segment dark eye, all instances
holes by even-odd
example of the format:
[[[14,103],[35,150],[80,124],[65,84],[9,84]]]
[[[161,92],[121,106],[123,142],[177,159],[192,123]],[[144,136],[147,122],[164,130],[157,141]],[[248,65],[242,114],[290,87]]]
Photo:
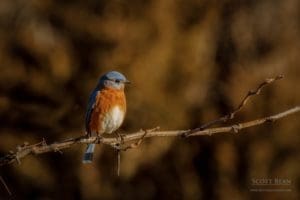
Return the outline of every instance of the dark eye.
[[[118,79],[115,80],[116,83],[120,83],[120,80]]]

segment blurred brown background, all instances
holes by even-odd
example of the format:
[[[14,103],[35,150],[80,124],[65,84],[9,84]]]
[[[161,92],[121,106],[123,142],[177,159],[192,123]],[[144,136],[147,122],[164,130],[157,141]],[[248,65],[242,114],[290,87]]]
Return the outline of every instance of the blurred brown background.
[[[120,132],[128,132],[159,126],[166,130],[193,128],[227,113],[236,106],[249,89],[253,88],[265,78],[283,74],[286,78],[265,89],[261,95],[254,97],[234,121],[250,120],[285,110],[299,103],[300,47],[300,2],[296,0],[279,1],[275,0],[246,1],[232,0],[217,1],[203,0],[141,0],[89,0],[85,1],[73,0],[64,1],[54,0],[0,0],[0,150],[3,155],[25,141],[35,143],[45,138],[48,143],[84,134],[84,115],[89,94],[102,74],[110,70],[120,70],[133,83],[126,89],[128,102],[128,114]],[[116,152],[107,146],[97,146],[96,159],[93,165],[82,165],[81,160],[85,145],[75,146],[61,153],[52,153],[26,157],[20,166],[16,164],[0,168],[0,172],[13,194],[12,199],[253,199],[300,199],[300,159],[299,113],[272,124],[250,128],[239,134],[221,134],[210,137],[183,138],[149,138],[141,147],[122,153],[121,174],[118,178],[116,174]],[[291,180],[290,192],[251,192],[252,179],[277,178]],[[0,200],[10,197],[0,183]]]

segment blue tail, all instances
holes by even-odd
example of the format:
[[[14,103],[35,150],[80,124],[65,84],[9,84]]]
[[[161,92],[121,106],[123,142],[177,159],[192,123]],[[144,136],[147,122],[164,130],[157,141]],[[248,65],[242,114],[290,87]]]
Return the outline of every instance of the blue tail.
[[[87,163],[91,163],[93,159],[93,155],[95,147],[96,144],[91,143],[93,144],[88,144],[87,148],[84,154],[82,162],[85,164]]]

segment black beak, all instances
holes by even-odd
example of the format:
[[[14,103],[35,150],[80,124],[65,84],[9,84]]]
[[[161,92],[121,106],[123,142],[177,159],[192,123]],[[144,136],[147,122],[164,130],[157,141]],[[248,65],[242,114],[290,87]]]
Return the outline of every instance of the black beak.
[[[125,84],[129,84],[132,83],[128,80],[125,80],[124,82]]]

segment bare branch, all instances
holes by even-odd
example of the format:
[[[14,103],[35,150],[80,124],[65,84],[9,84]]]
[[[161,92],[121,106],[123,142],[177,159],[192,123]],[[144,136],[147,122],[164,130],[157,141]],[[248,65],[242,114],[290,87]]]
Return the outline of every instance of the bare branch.
[[[133,133],[122,136],[124,143],[132,142],[138,140],[139,142],[135,144],[138,144],[141,139],[153,137],[165,137],[184,136],[186,133],[191,132],[190,136],[195,136],[212,135],[218,133],[236,133],[243,129],[255,126],[260,125],[267,122],[273,122],[279,119],[300,111],[300,106],[295,107],[290,109],[271,116],[265,117],[263,118],[228,126],[221,127],[195,131],[195,129],[191,130],[184,130],[162,131],[156,130],[159,128],[156,128],[144,131],[143,130]],[[16,152],[11,152],[5,156],[0,159],[0,166],[10,164],[20,160],[30,154],[40,154],[48,152],[56,152],[70,147],[76,144],[100,143],[109,145],[115,148],[115,146],[120,144],[119,136],[109,137],[101,137],[99,142],[99,137],[94,137],[86,138],[86,136],[80,136],[80,137],[69,139],[64,141],[58,142],[51,144],[46,144],[45,142],[41,142],[37,144],[31,145],[25,144],[18,147]]]
[[[258,87],[254,90],[252,90],[248,91],[248,92],[242,100],[241,102],[236,109],[235,109],[230,113],[220,118],[207,123],[203,125],[199,128],[196,130],[203,130],[213,125],[226,122],[229,120],[234,118],[236,114],[237,113],[243,108],[251,97],[252,96],[259,95],[261,91],[263,88],[264,87],[274,82],[283,78],[285,76],[281,75],[279,75],[273,78],[269,78],[265,79],[265,81],[258,85]]]
[[[210,135],[217,133],[228,133],[232,132],[236,133],[243,129],[248,128],[253,126],[257,126],[267,122],[273,122],[281,118],[285,117],[289,115],[300,111],[300,106],[296,106],[296,107],[290,109],[277,114],[271,116],[258,119],[246,122],[236,124],[229,126],[214,128],[207,129],[199,131],[195,131],[191,130],[193,133],[188,136],[191,136]]]

